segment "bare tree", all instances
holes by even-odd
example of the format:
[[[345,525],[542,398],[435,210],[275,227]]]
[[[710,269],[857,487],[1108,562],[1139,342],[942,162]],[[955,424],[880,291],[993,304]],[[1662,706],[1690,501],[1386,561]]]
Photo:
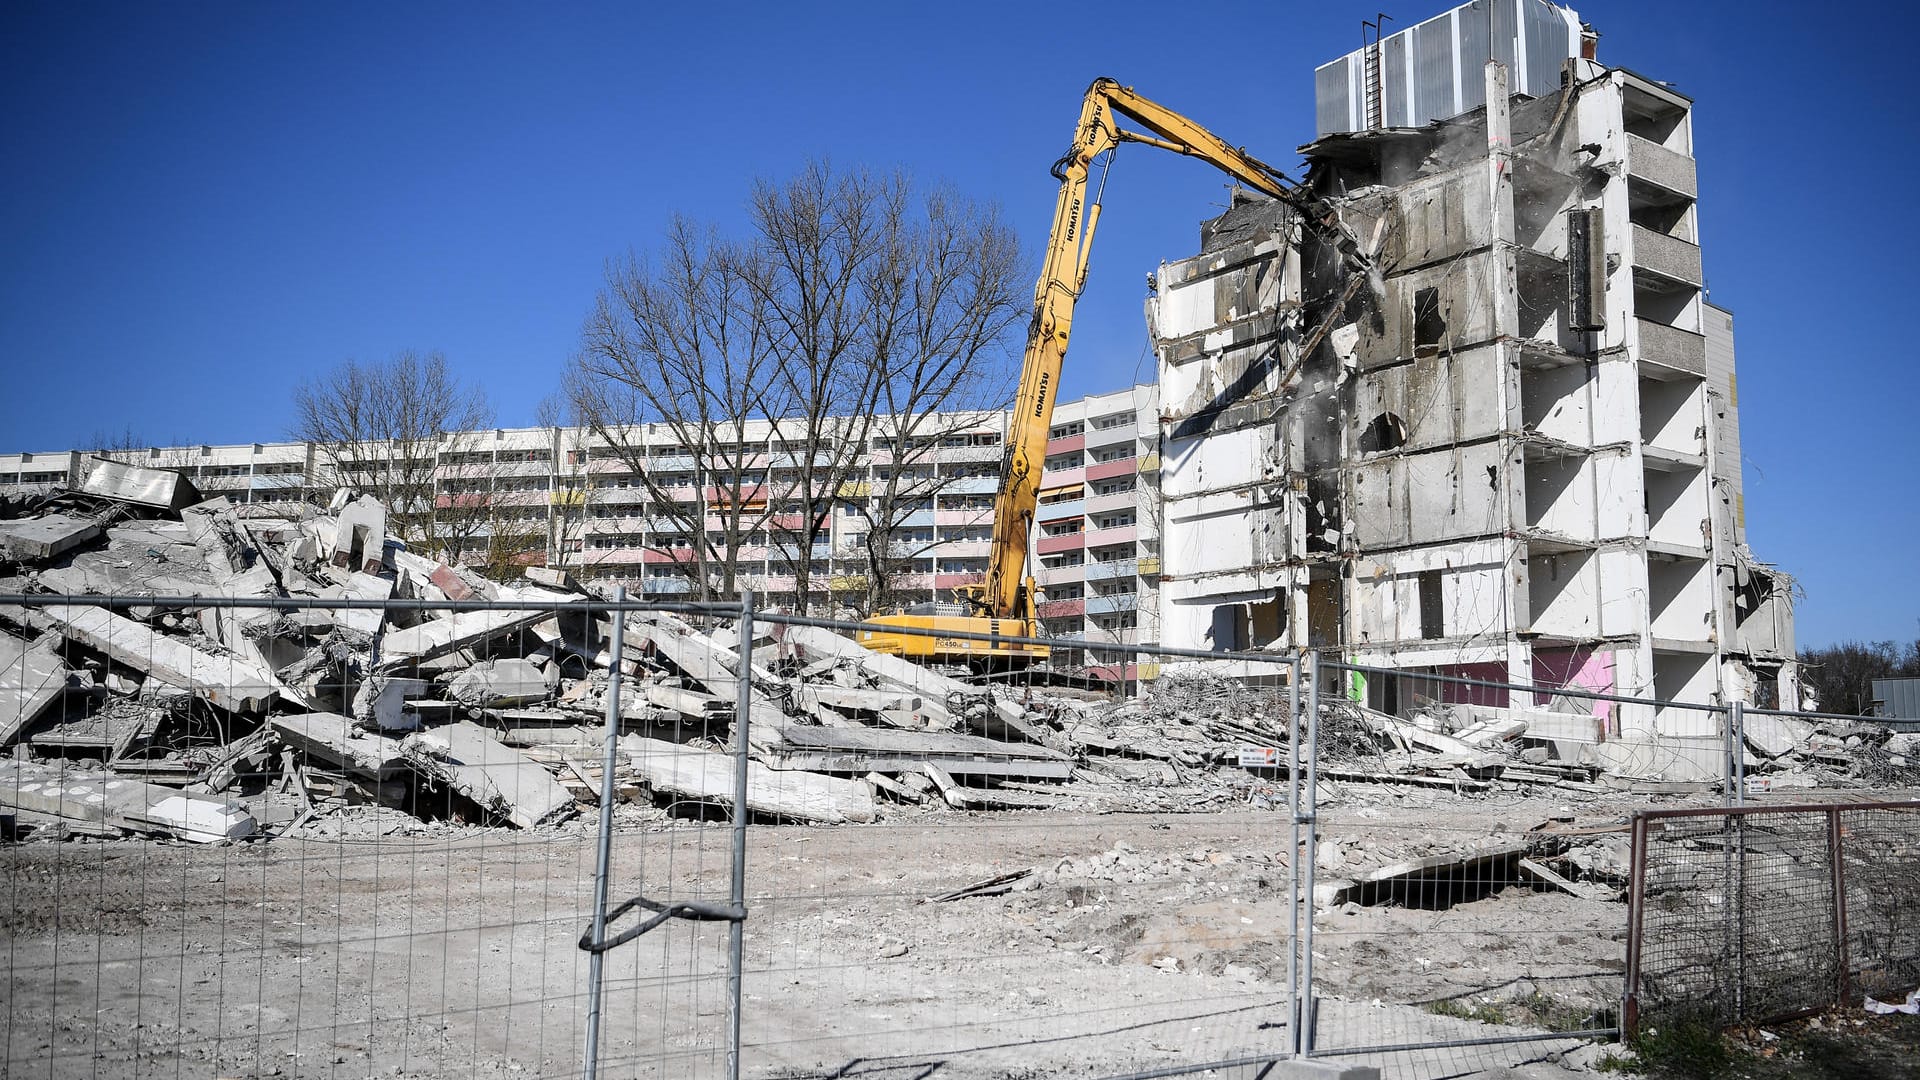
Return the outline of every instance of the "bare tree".
[[[692,555],[682,563],[706,594],[737,589],[736,565],[747,540],[771,543],[771,562],[791,574],[801,611],[815,598],[815,560],[837,502],[868,518],[868,550],[888,550],[905,499],[888,500],[878,514],[866,472],[866,452],[879,433],[922,451],[938,444],[939,410],[978,408],[1004,395],[1009,330],[1023,313],[1017,240],[993,212],[939,190],[918,199],[906,177],[844,173],[815,162],[784,183],[757,183],[751,201],[751,233],[741,242],[725,242],[680,220],[670,227],[658,267],[631,258],[611,268],[566,384],[584,424],[616,453],[662,511],[690,533]],[[709,527],[678,485],[690,469],[712,497],[720,519]],[[670,468],[638,451],[661,434],[681,460]]]
[[[576,570],[586,568],[584,548],[586,526],[594,512],[596,501],[590,458],[590,436],[569,401],[563,396],[548,396],[535,408],[538,426],[556,429],[558,459],[553,464],[555,487],[551,496],[552,509],[547,545],[556,567]]]
[[[293,438],[311,443],[331,482],[376,496],[388,507],[390,528],[410,543],[455,557],[476,547],[476,538],[495,518],[492,455],[483,449],[478,432],[492,425],[492,414],[479,387],[463,385],[440,352],[421,354],[409,350],[377,363],[349,360],[296,388]],[[456,475],[442,483],[440,467],[444,461]]]

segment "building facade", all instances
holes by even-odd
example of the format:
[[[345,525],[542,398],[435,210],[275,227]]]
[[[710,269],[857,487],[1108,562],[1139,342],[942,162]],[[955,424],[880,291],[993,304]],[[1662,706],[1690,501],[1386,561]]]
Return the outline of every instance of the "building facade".
[[[804,513],[778,496],[793,481],[793,452],[775,422],[747,424],[727,451],[745,469],[738,484],[703,483],[701,460],[660,425],[628,439],[643,452],[649,483],[582,428],[540,427],[458,433],[436,454],[431,481],[435,503],[461,523],[460,547],[481,554],[498,540],[522,562],[569,568],[586,581],[627,587],[632,594],[685,599],[696,590],[689,508],[698,506],[716,544],[730,517],[738,538],[733,580],[771,606],[797,608],[796,548],[787,542]],[[1098,646],[1153,640],[1157,562],[1157,403],[1153,386],[1139,386],[1058,405],[1033,545],[1034,573],[1047,590],[1039,608],[1046,633],[1086,644],[1060,653],[1061,662],[1113,680],[1138,678],[1138,667]],[[863,615],[877,561],[889,576],[889,606],[939,603],[985,576],[1008,413],[945,415],[913,439],[874,436],[837,492],[825,527],[808,553],[810,611]],[[181,471],[206,494],[246,502],[301,500],[324,504],[338,485],[323,453],[313,444],[284,442],[156,448],[112,454],[117,460]],[[94,458],[85,452],[0,454],[0,489],[81,483]],[[884,525],[890,542],[876,549],[869,536]]]
[[[1481,107],[1435,123],[1354,130],[1341,123],[1306,148],[1309,182],[1366,258],[1347,257],[1327,232],[1275,201],[1247,201],[1203,225],[1200,255],[1161,268],[1148,316],[1160,359],[1163,509],[1162,641],[1197,648],[1334,648],[1362,664],[1686,701],[1795,702],[1790,578],[1757,562],[1745,545],[1730,314],[1707,303],[1697,225],[1692,102],[1659,83],[1570,53],[1579,43],[1557,38],[1563,79],[1535,96],[1509,93],[1505,64],[1487,62],[1487,40],[1455,31],[1444,38],[1448,71],[1479,71]],[[1595,707],[1610,734],[1710,740],[1714,718],[1670,709]]]

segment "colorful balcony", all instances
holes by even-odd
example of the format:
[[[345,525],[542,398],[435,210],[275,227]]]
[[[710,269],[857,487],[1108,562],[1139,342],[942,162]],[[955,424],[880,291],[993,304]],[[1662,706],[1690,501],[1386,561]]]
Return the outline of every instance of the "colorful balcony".
[[[1063,536],[1043,536],[1034,542],[1033,549],[1037,554],[1050,555],[1064,551],[1078,551],[1087,546],[1087,533],[1068,533]]]
[[[1133,576],[1136,571],[1136,561],[1132,559],[1104,561],[1092,561],[1082,567],[1084,580],[1091,581],[1101,581]]]
[[[1084,499],[1065,502],[1039,504],[1036,508],[1036,519],[1042,522],[1058,521],[1085,517],[1087,504]]]
[[[1089,483],[1132,475],[1138,472],[1138,460],[1130,457],[1125,459],[1094,464],[1086,467],[1085,478]]]
[[[1084,612],[1089,615],[1110,614],[1138,610],[1138,595],[1134,593],[1121,593],[1102,596],[1090,596],[1085,599]]]
[[[1086,444],[1086,433],[1078,434],[1048,441],[1046,451],[1048,457],[1066,453],[1083,451]]]
[[[1109,547],[1124,544],[1132,544],[1137,541],[1137,525],[1127,525],[1118,527],[1093,530],[1085,533],[1086,547],[1091,548]]]
[[[1036,613],[1040,619],[1049,619],[1076,617],[1083,615],[1085,610],[1085,600],[1077,599],[1042,602],[1036,605]]]
[[[933,585],[936,591],[942,592],[958,588],[964,585],[978,584],[984,581],[986,574],[982,571],[961,573],[935,573]]]

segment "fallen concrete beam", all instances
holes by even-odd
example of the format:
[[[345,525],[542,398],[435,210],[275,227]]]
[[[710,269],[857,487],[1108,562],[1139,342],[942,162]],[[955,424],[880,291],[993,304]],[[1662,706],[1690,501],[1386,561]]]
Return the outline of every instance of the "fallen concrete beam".
[[[819,823],[871,822],[878,813],[871,789],[865,782],[797,772],[776,772],[750,760],[745,799],[748,812]],[[629,734],[619,740],[635,771],[657,791],[730,806],[734,803],[736,762],[732,755]]]
[[[461,611],[388,633],[382,641],[381,666],[389,668],[434,658],[516,631],[550,617],[551,611],[532,608],[524,610],[491,610]],[[562,602],[573,601],[573,597],[542,589],[501,589],[501,599]]]
[[[362,732],[346,717],[331,713],[306,713],[270,717],[268,723],[277,736],[291,747],[354,775],[373,780],[382,780],[406,770],[407,763],[398,740]]]
[[[488,811],[521,828],[531,828],[573,807],[574,799],[546,769],[495,739],[481,727],[465,721],[409,735],[401,743],[404,756],[414,769],[445,784]]]
[[[896,773],[920,771],[930,763],[950,774],[1059,779],[1069,779],[1074,768],[1071,758],[1048,748],[1026,743],[1006,742],[964,734],[866,727],[828,728],[787,724],[770,733],[763,728],[755,744],[761,757],[773,768],[862,775],[869,772]]]
[[[105,529],[90,520],[64,514],[52,514],[30,519],[0,521],[0,553],[21,561],[43,561],[53,558],[102,536]]]
[[[450,680],[448,690],[452,698],[472,708],[493,708],[519,706],[541,702],[551,696],[553,689],[539,666],[525,659],[503,658],[476,663]]]
[[[89,473],[80,490],[88,495],[165,510],[180,510],[203,501],[200,492],[182,473],[171,470],[150,469],[97,458],[92,461]]]
[[[197,842],[212,842],[254,835],[258,824],[242,807],[224,800],[181,793],[175,789],[119,778],[110,773],[69,771],[53,766],[17,761],[0,761],[0,806],[91,826],[165,835]]]
[[[49,629],[108,655],[112,659],[231,711],[248,712],[263,710],[276,696],[279,684],[272,674],[246,659],[209,653],[101,608],[62,605],[42,608],[17,608],[18,617],[39,629]]]
[[[734,708],[734,702],[708,693],[657,683],[647,683],[644,689],[644,696],[647,702],[659,708],[668,710],[688,718],[711,722],[723,722],[731,718]]]
[[[0,633],[0,748],[9,745],[57,699],[65,693],[71,671],[51,647],[40,643],[29,643],[10,634]]]

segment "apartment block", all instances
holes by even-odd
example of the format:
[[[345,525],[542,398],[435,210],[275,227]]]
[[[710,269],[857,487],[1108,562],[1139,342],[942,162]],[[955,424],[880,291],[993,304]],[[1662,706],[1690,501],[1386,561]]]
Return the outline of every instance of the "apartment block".
[[[1498,0],[1456,8],[1321,69],[1320,137],[1305,148],[1308,182],[1369,260],[1346,258],[1327,228],[1272,200],[1246,200],[1201,227],[1201,254],[1160,268],[1148,316],[1159,357],[1163,487],[1162,642],[1197,649],[1333,649],[1358,663],[1697,702],[1795,702],[1790,577],[1758,562],[1745,545],[1731,314],[1706,302],[1693,153],[1693,102],[1662,84],[1591,58],[1594,38],[1570,11],[1536,0]],[[1713,719],[1672,709],[1595,707],[1612,737],[1710,739]],[[1374,706],[1400,710],[1392,680],[1377,681]]]
[[[776,421],[750,422],[696,454],[661,424],[632,432],[624,458],[580,428],[524,428],[458,433],[434,454],[431,483],[437,508],[460,521],[458,543],[477,556],[497,540],[514,548],[520,562],[571,568],[582,577],[640,595],[685,598],[694,591],[693,506],[717,545],[733,512],[741,540],[733,566],[735,585],[754,590],[764,605],[797,607],[799,551],[790,539],[803,523],[804,509],[795,498],[797,440]],[[1141,386],[1058,405],[1033,545],[1034,571],[1047,589],[1041,610],[1047,632],[1085,643],[1083,648],[1062,650],[1056,662],[1114,680],[1139,678],[1137,665],[1098,646],[1153,640],[1157,560],[1157,408],[1154,387]],[[890,606],[919,607],[952,603],[953,589],[985,579],[1008,416],[1004,410],[944,415],[912,425],[915,435],[874,434],[840,488],[817,542],[807,553],[811,611],[860,615],[877,556],[891,577]],[[157,448],[113,454],[121,460],[184,472],[204,493],[244,502],[299,500],[324,503],[338,484],[319,449],[305,442]],[[80,483],[93,458],[82,451],[0,455],[0,489]],[[726,484],[705,474],[716,454],[737,467]],[[884,547],[867,542],[877,524],[890,525]]]

